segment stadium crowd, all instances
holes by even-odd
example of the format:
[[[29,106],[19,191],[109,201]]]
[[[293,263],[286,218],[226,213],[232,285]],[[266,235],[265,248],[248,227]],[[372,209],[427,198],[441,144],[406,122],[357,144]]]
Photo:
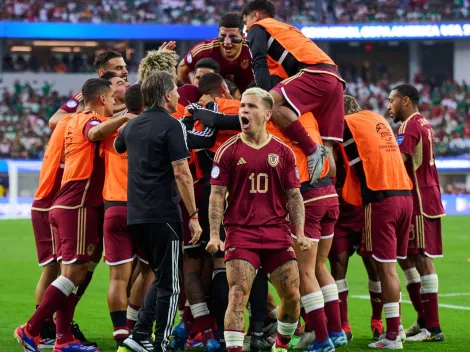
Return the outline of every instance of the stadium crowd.
[[[42,157],[50,132],[47,122],[52,115],[67,99],[66,92],[56,92],[50,82],[33,82],[22,85],[18,82],[14,87],[4,87],[0,92],[0,158],[38,159]],[[439,86],[417,82],[422,95],[420,110],[434,128],[435,134],[435,152],[437,156],[449,156],[470,154],[470,112],[469,108],[470,100],[469,88],[466,83],[460,84],[448,81]],[[372,110],[387,116],[387,97],[391,88],[401,82],[390,82],[386,80],[374,82],[366,82],[358,79],[347,84],[347,93],[357,97],[360,104],[368,109]]]
[[[186,1],[180,0],[152,0],[126,1],[96,0],[85,2],[77,2],[41,0],[3,0],[0,20],[26,21],[31,22],[83,22],[100,23],[104,22],[131,23],[181,23],[198,25],[203,24],[216,24],[226,11],[239,11],[245,1],[209,0]],[[449,1],[421,0],[392,0],[368,1],[324,0],[309,1],[293,0],[274,1],[277,11],[277,18],[285,22],[302,24],[314,23],[395,22],[467,20],[469,16],[470,3],[466,0]]]

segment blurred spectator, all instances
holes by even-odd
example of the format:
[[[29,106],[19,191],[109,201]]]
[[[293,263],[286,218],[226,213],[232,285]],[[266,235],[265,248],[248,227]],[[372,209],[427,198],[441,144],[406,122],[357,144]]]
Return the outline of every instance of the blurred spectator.
[[[2,11],[0,15],[0,20],[7,20],[37,22],[82,22],[101,23],[105,22],[128,23],[180,23],[197,25],[204,24],[217,24],[221,17],[229,11],[240,11],[245,1],[241,0],[230,1],[226,0],[195,0],[191,1],[181,0],[96,0],[73,2],[61,0],[0,0]],[[313,7],[315,1],[290,0],[274,1],[278,11],[278,19],[292,23],[311,23],[317,20]]]

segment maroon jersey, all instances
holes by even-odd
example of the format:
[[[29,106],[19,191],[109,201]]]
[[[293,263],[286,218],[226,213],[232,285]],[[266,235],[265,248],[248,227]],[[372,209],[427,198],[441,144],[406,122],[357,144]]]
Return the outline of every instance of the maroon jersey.
[[[194,72],[196,64],[200,59],[210,57],[219,63],[222,76],[235,82],[241,93],[245,91],[249,85],[253,82],[254,78],[251,62],[251,54],[248,45],[244,42],[243,42],[241,51],[237,57],[233,58],[227,58],[222,51],[220,41],[217,39],[207,40],[202,42],[193,47],[185,56],[184,61],[187,67]]]
[[[87,179],[67,182],[63,184],[60,190],[55,197],[52,208],[66,208],[91,207],[95,207],[103,205],[103,200],[102,193],[104,184],[105,168],[104,158],[100,158],[99,147],[99,142],[95,142],[94,146],[92,172],[90,177]],[[87,138],[90,129],[100,123],[97,119],[90,118],[83,130],[83,135]]]
[[[413,187],[412,191],[414,208],[414,213],[430,217],[438,217],[445,214],[441,201],[441,196],[438,175],[435,163],[434,152],[433,148],[434,138],[432,127],[422,115],[415,113],[402,123],[398,132],[397,141],[401,152],[409,156],[408,160],[405,164],[409,176],[413,183]]]
[[[246,227],[276,225],[288,223],[287,217],[288,213],[286,208],[287,200],[285,191],[289,189],[300,188],[300,182],[296,168],[294,152],[280,140],[270,134],[264,145],[255,146],[245,140],[242,134],[238,134],[225,142],[216,153],[211,174],[211,184],[227,187],[228,195],[227,201],[228,205],[224,217],[224,225],[229,226],[248,226]]]
[[[71,98],[64,104],[60,107],[60,109],[65,111],[70,114],[73,113],[75,113],[77,109],[79,104],[83,99],[82,93],[81,91],[75,95]]]

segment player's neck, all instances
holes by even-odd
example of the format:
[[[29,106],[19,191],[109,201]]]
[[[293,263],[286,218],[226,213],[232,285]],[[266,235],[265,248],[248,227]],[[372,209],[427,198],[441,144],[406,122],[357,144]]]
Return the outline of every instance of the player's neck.
[[[419,114],[419,110],[416,108],[412,108],[407,111],[405,111],[403,112],[404,118],[403,122],[410,118],[412,115]]]
[[[104,117],[105,117],[106,114],[104,106],[100,106],[89,105],[85,106],[84,111],[92,111],[98,115]]]
[[[267,132],[265,130],[263,131],[256,132],[250,133],[242,132],[244,139],[251,144],[256,145],[256,146],[261,145],[265,143],[269,136]]]

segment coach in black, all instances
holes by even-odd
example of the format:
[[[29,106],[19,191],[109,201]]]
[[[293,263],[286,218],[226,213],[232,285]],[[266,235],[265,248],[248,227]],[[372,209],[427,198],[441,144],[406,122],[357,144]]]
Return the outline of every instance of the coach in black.
[[[128,152],[128,223],[131,233],[137,237],[149,260],[150,265],[155,274],[155,278],[140,310],[135,328],[131,336],[124,341],[124,346],[136,352],[166,352],[169,342],[168,338],[173,326],[180,288],[181,253],[180,252],[183,229],[181,213],[179,202],[182,197],[190,217],[189,227],[191,231],[193,243],[197,243],[202,231],[198,221],[197,210],[195,203],[193,181],[188,165],[189,154],[185,139],[185,131],[183,125],[169,114],[176,111],[179,95],[172,75],[166,72],[159,72],[151,75],[142,82],[141,87],[142,96],[146,111],[129,122],[115,141],[115,148],[118,153]],[[154,343],[151,336],[154,319],[156,322]]]

